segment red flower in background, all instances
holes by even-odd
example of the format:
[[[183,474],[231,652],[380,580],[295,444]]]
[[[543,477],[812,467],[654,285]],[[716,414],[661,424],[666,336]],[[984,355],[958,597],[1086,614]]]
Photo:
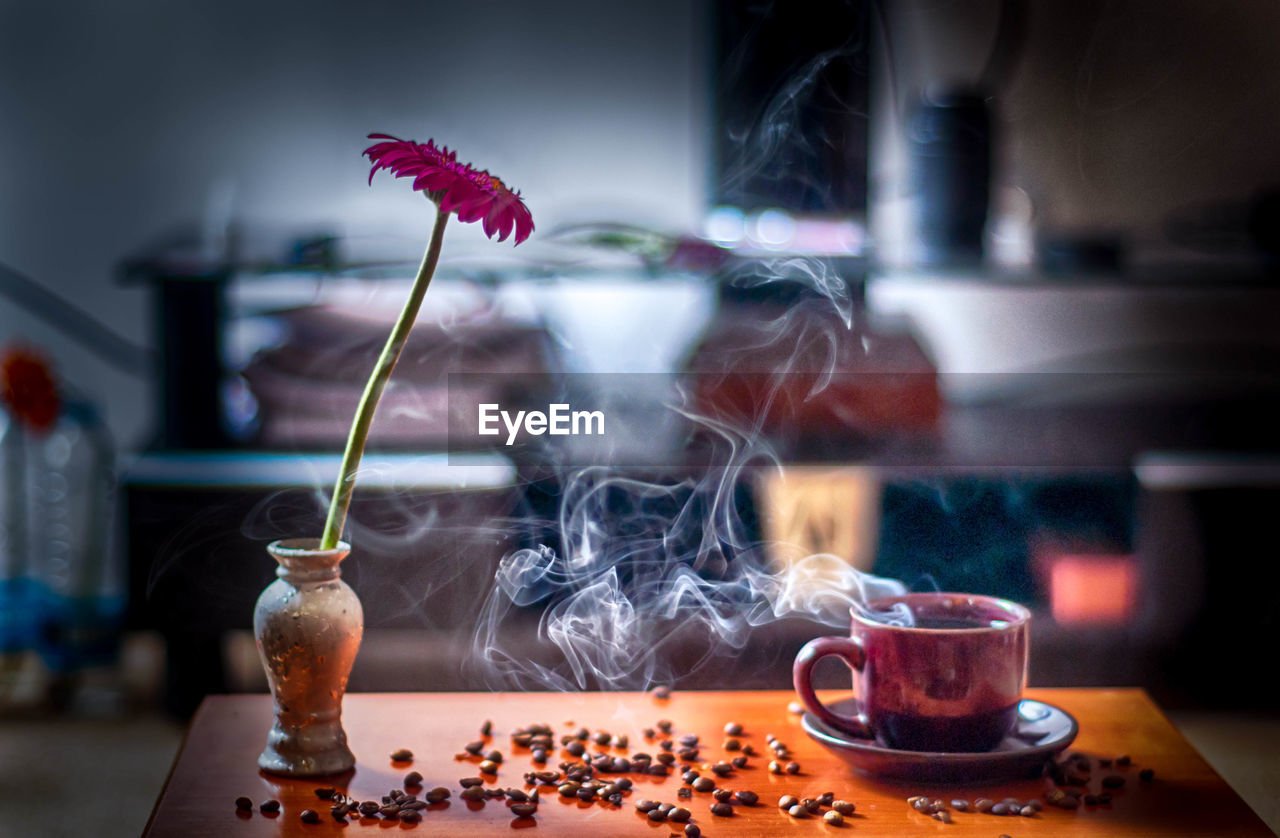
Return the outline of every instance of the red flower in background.
[[[55,384],[46,361],[36,353],[19,347],[10,347],[0,359],[0,399],[19,422],[36,431],[47,431],[56,421],[60,407],[60,402]]]
[[[397,177],[414,177],[413,189],[425,192],[444,212],[455,212],[460,221],[468,223],[483,219],[484,233],[491,238],[497,233],[499,241],[505,240],[514,230],[516,246],[526,240],[534,229],[531,214],[521,199],[519,192],[513,192],[497,177],[456,160],[456,154],[444,146],[436,147],[431,139],[424,144],[383,134],[370,134],[368,138],[383,140],[363,152],[373,162],[369,180],[381,169],[389,170]]]

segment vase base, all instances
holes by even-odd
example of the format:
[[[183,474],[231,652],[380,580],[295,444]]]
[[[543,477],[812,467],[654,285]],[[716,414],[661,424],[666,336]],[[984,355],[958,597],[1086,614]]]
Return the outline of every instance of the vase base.
[[[339,721],[315,724],[303,729],[290,729],[275,725],[268,735],[268,743],[257,762],[262,771],[275,775],[293,777],[314,777],[345,773],[355,767],[356,759],[348,746],[345,733]]]

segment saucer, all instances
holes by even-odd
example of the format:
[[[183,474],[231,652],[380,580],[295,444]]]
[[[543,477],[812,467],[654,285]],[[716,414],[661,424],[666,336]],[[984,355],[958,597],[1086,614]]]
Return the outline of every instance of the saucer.
[[[1047,759],[1067,747],[1077,736],[1078,723],[1068,712],[1041,701],[1025,699],[1020,702],[1018,722],[1013,732],[991,751],[976,753],[906,751],[885,747],[870,739],[857,739],[830,727],[808,712],[803,715],[802,726],[808,734],[831,750],[857,771],[883,778],[919,781],[954,782],[979,782],[1000,779],[1013,779],[1039,776]],[[829,704],[834,712],[846,715],[856,714],[856,699],[849,697]]]

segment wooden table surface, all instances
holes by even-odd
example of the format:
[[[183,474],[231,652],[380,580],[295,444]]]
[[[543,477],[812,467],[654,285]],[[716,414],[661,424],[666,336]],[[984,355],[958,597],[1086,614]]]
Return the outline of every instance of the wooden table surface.
[[[799,717],[787,711],[792,692],[678,692],[665,700],[638,693],[354,694],[345,698],[344,723],[359,764],[353,773],[324,781],[291,781],[264,775],[255,768],[272,712],[267,695],[209,697],[198,711],[148,826],[146,836],[229,836],[386,834],[387,829],[424,835],[501,835],[526,827],[545,835],[633,835],[659,838],[682,833],[676,824],[651,822],[632,805],[642,797],[687,806],[707,838],[777,835],[800,836],[1000,836],[1270,836],[1270,830],[1194,750],[1141,690],[1037,689],[1027,694],[1066,709],[1080,722],[1080,733],[1071,749],[1097,758],[1129,754],[1133,762],[1111,805],[1067,810],[1049,807],[1032,819],[957,812],[949,825],[915,812],[904,801],[909,795],[924,794],[944,798],[1042,798],[1051,785],[1046,778],[969,786],[905,785],[857,775],[803,732]],[[736,720],[746,728],[741,740],[768,754],[765,738],[770,733],[788,745],[803,770],[799,775],[772,775],[760,756],[722,786],[758,791],[762,802],[754,807],[737,806],[731,818],[710,815],[711,795],[696,792],[692,800],[677,799],[680,778],[631,775],[636,785],[620,808],[558,797],[553,788],[543,788],[536,818],[513,819],[504,800],[468,804],[458,798],[459,778],[476,775],[476,758],[456,758],[487,718],[494,722],[489,747],[502,751],[506,758],[491,785],[524,788],[522,774],[534,769],[527,751],[511,745],[509,731],[538,721],[552,725],[557,739],[580,726],[630,736],[630,751],[659,751],[640,731],[670,718],[675,738],[691,732],[702,736],[702,758],[712,761],[733,756],[721,750],[725,723]],[[380,799],[412,769],[424,775],[423,787],[446,786],[454,793],[448,802],[430,807],[417,825],[373,819],[337,823],[313,789],[332,784],[358,800]],[[816,797],[828,790],[858,806],[845,827],[833,827],[816,818],[793,820],[775,806],[781,794]],[[237,812],[233,801],[242,795],[258,802],[272,797],[284,804],[281,815]],[[414,751],[413,765],[392,764],[388,754],[402,747]],[[298,816],[305,807],[321,813],[320,824],[304,824]],[[1144,767],[1155,769],[1155,781],[1142,784],[1136,775]],[[1096,792],[1103,771],[1094,769],[1091,790]],[[549,769],[568,756],[561,753],[548,760]]]

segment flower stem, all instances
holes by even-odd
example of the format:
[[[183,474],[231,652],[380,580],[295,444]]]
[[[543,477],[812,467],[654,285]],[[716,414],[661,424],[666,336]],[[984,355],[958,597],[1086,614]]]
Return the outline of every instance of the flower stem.
[[[399,358],[415,321],[438,262],[445,228],[449,213],[438,209],[430,241],[407,301],[396,322],[362,394],[346,445],[321,539],[320,550],[329,550],[336,547],[343,531],[361,459],[378,402]]]

